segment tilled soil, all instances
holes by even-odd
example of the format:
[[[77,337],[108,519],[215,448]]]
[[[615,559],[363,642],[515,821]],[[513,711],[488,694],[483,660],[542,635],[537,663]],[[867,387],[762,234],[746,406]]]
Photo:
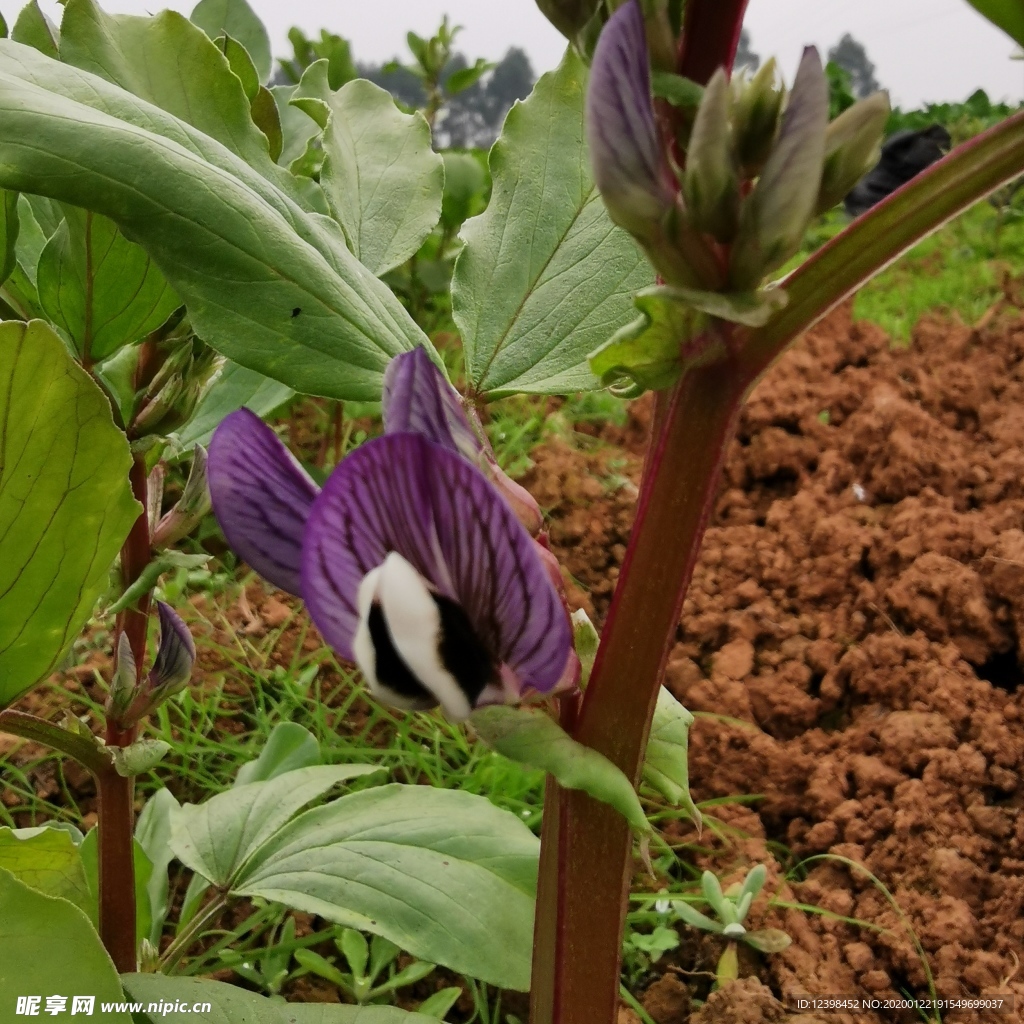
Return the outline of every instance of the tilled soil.
[[[691,736],[691,779],[696,799],[761,793],[755,804],[715,812],[751,837],[737,845],[730,880],[759,860],[772,866],[768,892],[874,925],[876,930],[827,916],[755,905],[752,924],[786,928],[794,945],[750,967],[769,988],[756,985],[722,1018],[712,1004],[689,1017],[683,988],[675,1002],[664,1000],[666,983],[649,989],[646,1006],[657,1023],[784,1020],[805,996],[889,999],[928,996],[928,979],[909,930],[917,935],[940,997],[1017,996],[1017,1013],[943,1012],[945,1021],[1024,1020],[1024,976],[1015,974],[1024,943],[1024,820],[1020,814],[1024,758],[1024,321],[1010,321],[976,332],[957,323],[923,321],[908,349],[893,349],[880,329],[851,321],[848,308],[834,314],[789,351],[758,386],[744,409],[668,667],[666,684],[698,717]],[[593,451],[544,448],[526,482],[550,510],[552,545],[576,583],[570,597],[601,618],[607,609],[632,519],[636,486],[614,486],[622,452],[604,445]],[[713,969],[720,948],[712,943],[685,944],[657,966],[685,982]],[[619,441],[634,452],[624,473],[635,482],[648,405],[638,405]],[[882,1009],[816,1014],[836,1023],[922,1019],[916,1013]],[[864,872],[838,860],[812,860],[787,882],[782,876],[780,845],[794,863],[827,853],[863,866],[890,891],[895,908]]]

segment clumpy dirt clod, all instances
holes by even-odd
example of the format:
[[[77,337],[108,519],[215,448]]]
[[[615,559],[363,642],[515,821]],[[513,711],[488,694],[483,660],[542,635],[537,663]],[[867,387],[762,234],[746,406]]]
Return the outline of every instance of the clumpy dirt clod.
[[[847,308],[837,312],[793,347],[759,384],[744,408],[667,670],[667,685],[698,717],[691,739],[691,779],[697,799],[760,793],[756,804],[713,812],[747,834],[737,863],[707,862],[729,879],[783,847],[795,862],[826,853],[848,860],[811,860],[787,882],[776,868],[767,888],[784,900],[817,905],[832,916],[755,905],[754,926],[784,927],[795,940],[788,951],[764,959],[760,977],[772,991],[715,995],[690,1021],[788,1019],[800,996],[927,997],[929,981],[909,929],[920,941],[939,996],[1014,995],[1024,1017],[1024,977],[1015,975],[1017,957],[1024,956],[1024,687],[1024,322],[1015,319],[979,332],[953,322],[924,320],[908,349],[893,349],[880,329],[852,321]],[[542,450],[528,484],[551,511],[552,543],[575,584],[571,597],[600,618],[605,615],[631,524],[636,486],[609,488],[609,460],[622,453],[605,446],[594,451]],[[624,474],[636,482],[639,474],[638,426],[649,420],[649,404],[639,404],[620,440],[635,452]],[[832,1024],[921,1019],[911,1012],[830,1013]],[[942,1014],[946,1021],[1009,1021],[1018,1017],[952,1009]],[[754,1005],[765,994],[778,1001],[782,1018]],[[744,1005],[717,1016],[713,1006],[739,997]],[[894,897],[896,910],[863,870],[872,872]],[[665,969],[693,970],[668,956]]]

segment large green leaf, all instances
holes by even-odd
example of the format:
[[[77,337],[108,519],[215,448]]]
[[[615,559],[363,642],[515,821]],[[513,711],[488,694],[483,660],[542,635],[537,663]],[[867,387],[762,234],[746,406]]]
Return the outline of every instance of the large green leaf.
[[[106,581],[109,568],[140,509],[127,484],[131,457],[125,436],[113,426],[109,404],[98,388],[72,360],[60,339],[41,321],[0,323],[0,708],[8,704],[46,675],[83,625]]]
[[[571,47],[558,69],[541,77],[529,99],[513,108],[489,157],[494,190],[487,210],[462,228],[466,244],[456,263],[452,295],[454,317],[464,339],[468,380],[477,391],[494,397],[518,391],[553,393],[596,388],[600,385],[587,366],[587,356],[632,317],[632,293],[654,282],[653,272],[628,234],[611,223],[591,175],[583,118],[586,69]]]
[[[103,1002],[121,1002],[122,990],[115,969],[86,914],[65,899],[48,896],[31,888],[0,867],[0,971],[0,994],[7,1020],[15,1020],[16,996],[38,997],[41,1003],[38,1016],[42,1016],[47,997],[55,995],[68,996],[64,1013],[71,1014],[74,996],[92,996],[95,1000],[94,1010],[98,1013]],[[103,1024],[132,1024],[131,1014],[121,1010],[110,1010],[102,1014]]]
[[[173,11],[163,11],[154,17],[105,14],[93,0],[68,0],[62,23],[60,55],[64,62],[96,75],[167,112],[225,146],[268,179],[298,198],[304,195],[308,182],[299,190],[291,175],[271,160],[268,140],[252,120],[251,101],[225,55],[202,29]]]
[[[1020,0],[968,0],[968,2],[986,18],[1001,29],[1020,45],[1024,47],[1024,2]]]
[[[269,899],[344,925],[384,936],[417,957],[503,987],[527,990],[529,983],[538,841],[516,816],[473,794],[418,786],[388,785],[355,793],[299,815],[252,856],[231,887],[236,894]]]
[[[39,192],[112,218],[129,239],[142,243],[186,305],[199,336],[233,360],[307,393],[360,400],[379,399],[384,368],[391,357],[418,344],[430,344],[394,295],[351,255],[335,222],[305,211],[276,186],[214,140],[163,111],[93,75],[46,59],[27,47],[0,40],[0,187]]]
[[[16,265],[16,254],[19,229],[19,196],[16,192],[4,191],[0,192],[0,285],[8,278]]]
[[[144,250],[126,239],[110,219],[73,207],[67,207],[65,219],[43,249],[36,274],[39,300],[48,318],[67,332],[83,360],[103,360],[127,343],[138,340],[161,325],[181,303]]]
[[[45,894],[66,899],[90,916],[95,915],[95,906],[86,878],[79,849],[69,831],[49,827],[15,830],[0,827],[0,867],[8,871],[26,885]]]
[[[38,0],[31,0],[20,12],[12,29],[11,38],[16,41],[30,46],[51,57],[56,57],[58,48],[58,34],[55,28],[39,7]]]
[[[186,804],[171,815],[171,846],[176,856],[191,869],[217,885],[229,886],[247,862],[271,837],[275,836],[302,807],[321,796],[337,783],[381,770],[377,765],[340,765],[336,766],[313,766],[292,771],[266,781],[244,784],[212,797],[200,805]]]
[[[178,434],[179,445],[186,450],[197,444],[207,444],[219,423],[230,413],[244,406],[262,417],[268,416],[293,397],[295,392],[283,384],[229,361],[200,402],[191,418]]]
[[[366,1006],[279,1003],[257,994],[221,982],[204,979],[153,974],[127,974],[120,977],[128,998],[147,1006],[163,1002],[165,1009],[151,1015],[144,1012],[139,1014],[140,1024],[431,1024],[436,1019],[388,1006]],[[209,1011],[192,1011],[192,1006],[206,1002],[212,1006]],[[180,1012],[166,1009],[178,1003],[185,1005],[189,1010]]]
[[[191,13],[191,21],[205,31],[211,39],[221,35],[227,35],[239,42],[246,49],[263,82],[269,79],[272,67],[271,46],[267,30],[246,0],[201,0]]]
[[[357,79],[345,85],[330,97],[331,116],[323,138],[325,154],[321,178],[332,212],[343,230],[354,254],[375,274],[381,275],[405,262],[417,252],[440,218],[444,178],[444,161],[432,150],[430,128],[421,113],[401,114],[390,94],[367,80]]]

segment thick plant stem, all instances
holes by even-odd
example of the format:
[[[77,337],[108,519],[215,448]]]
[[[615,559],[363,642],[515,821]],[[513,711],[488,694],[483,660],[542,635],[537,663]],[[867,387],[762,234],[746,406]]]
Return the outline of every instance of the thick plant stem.
[[[720,66],[731,70],[738,47],[743,19],[748,0],[692,0],[686,4],[683,31],[679,54],[679,73],[703,86]]]
[[[745,390],[744,378],[731,360],[689,372],[675,389],[646,472],[637,517],[596,662],[574,734],[579,741],[601,752],[637,782],[661,676],[713,503],[726,449]],[[618,1009],[621,935],[631,863],[631,836],[623,817],[606,805],[575,791],[560,791],[549,782],[543,831],[531,1024],[612,1024]]]
[[[119,775],[112,766],[97,777],[99,829],[98,838],[99,885],[100,891],[99,914],[100,935],[106,949],[119,973],[134,972],[137,968],[136,935],[136,911],[133,836],[134,827],[133,780]]]
[[[136,902],[134,868],[134,832],[133,779],[121,777],[112,767],[97,777],[98,812],[99,929],[101,938],[118,971],[122,973],[135,971],[137,967]],[[122,582],[126,588],[136,581],[150,562],[151,549],[147,503],[147,473],[144,455],[136,455],[130,473],[132,492],[143,508],[127,538],[121,552]],[[127,635],[135,661],[138,682],[145,663],[150,597],[147,592],[133,608],[127,608],[118,615],[115,633],[115,653],[122,633]],[[108,718],[106,732],[107,746],[128,746],[135,740],[136,728]]]

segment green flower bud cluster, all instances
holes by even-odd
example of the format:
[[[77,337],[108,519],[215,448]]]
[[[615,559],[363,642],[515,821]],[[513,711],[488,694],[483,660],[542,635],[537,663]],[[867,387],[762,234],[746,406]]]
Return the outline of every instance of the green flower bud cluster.
[[[136,399],[136,411],[131,423],[132,433],[137,437],[155,434],[167,434],[179,428],[188,421],[223,365],[224,359],[193,336],[176,343],[153,378]]]

